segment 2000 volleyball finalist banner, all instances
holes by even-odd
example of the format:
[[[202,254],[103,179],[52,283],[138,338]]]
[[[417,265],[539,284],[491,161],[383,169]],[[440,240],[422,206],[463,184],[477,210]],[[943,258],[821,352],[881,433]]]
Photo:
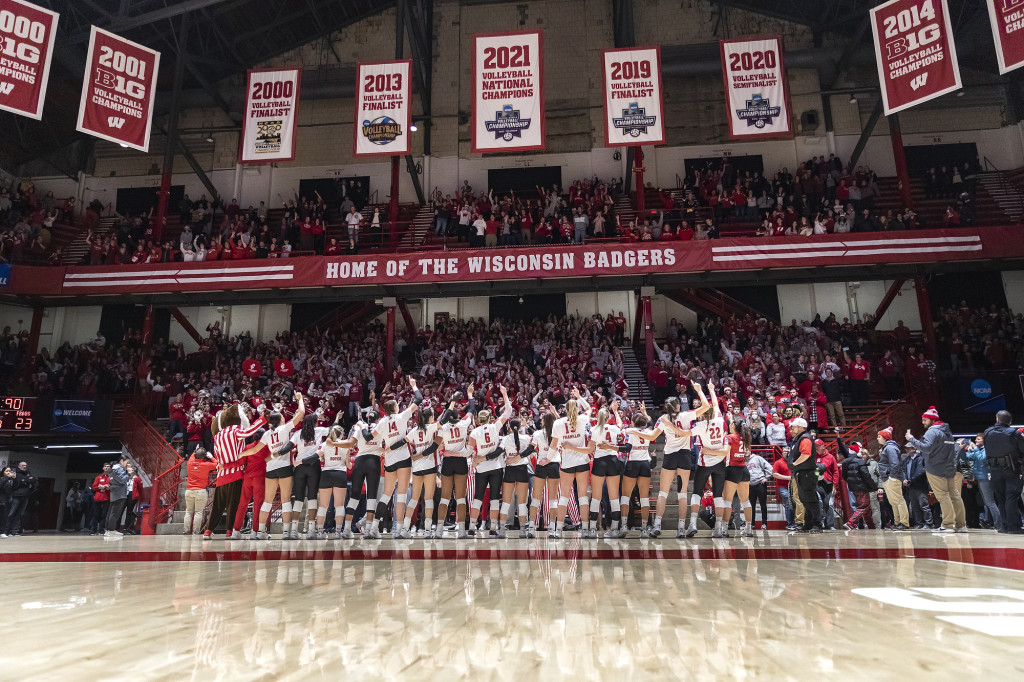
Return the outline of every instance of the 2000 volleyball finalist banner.
[[[0,109],[41,120],[59,14],[21,0],[0,0]]]
[[[605,115],[605,147],[664,143],[665,137],[660,56],[660,47],[642,48],[608,49],[602,52],[604,75]]]
[[[239,163],[262,163],[293,160],[295,156],[298,100],[301,81],[301,69],[274,69],[248,70],[246,106],[239,152]]]
[[[160,53],[92,25],[77,127],[79,131],[144,152],[148,151]]]
[[[506,152],[545,149],[544,127],[545,123],[543,80],[542,39],[540,32],[520,32],[516,33],[479,35],[474,36],[474,89],[471,138],[471,152],[476,153]]]
[[[747,139],[761,137],[792,135],[791,114],[783,61],[782,40],[778,37],[767,37],[720,41],[720,45],[730,133],[731,138]]]
[[[897,112],[961,88],[961,82],[948,9],[946,0],[893,0],[870,10],[871,23],[885,116]]]
[[[1004,74],[1014,69],[1024,66],[1024,0],[986,0],[990,16],[994,42],[996,50],[1000,74]]]
[[[392,61],[357,64],[354,141],[354,156],[387,155],[399,155],[411,153],[409,130],[411,122],[411,60]]]

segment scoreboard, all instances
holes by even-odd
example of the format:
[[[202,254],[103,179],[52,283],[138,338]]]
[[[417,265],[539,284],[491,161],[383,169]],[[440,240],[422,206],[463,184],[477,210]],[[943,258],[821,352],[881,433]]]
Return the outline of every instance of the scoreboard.
[[[6,397],[0,397],[0,432],[27,432],[43,430],[42,425],[36,410],[37,399],[33,397]]]

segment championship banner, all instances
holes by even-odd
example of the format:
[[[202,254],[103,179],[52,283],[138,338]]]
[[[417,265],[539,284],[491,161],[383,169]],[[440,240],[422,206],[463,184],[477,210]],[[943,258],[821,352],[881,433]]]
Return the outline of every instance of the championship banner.
[[[960,88],[961,84],[957,58],[946,0],[893,0],[870,10],[871,23],[885,115],[890,115]]]
[[[411,97],[411,60],[357,63],[354,139],[354,156],[390,155],[401,155],[410,153]]]
[[[784,72],[782,42],[779,37],[720,40],[720,48],[731,138],[744,139],[792,135],[788,87]]]
[[[301,79],[301,69],[288,69],[282,70],[267,69],[263,70],[249,70],[247,76],[246,105],[238,158],[240,163],[263,163],[294,160],[295,155],[298,101]]]
[[[474,91],[471,130],[471,152],[476,153],[506,152],[545,149],[545,123],[543,77],[542,42],[541,32],[522,32],[518,33],[474,35]]]
[[[76,130],[147,153],[150,139],[152,117],[160,53],[96,27],[92,26],[80,107]]]
[[[41,120],[59,14],[21,0],[0,0],[0,109]]]
[[[1024,65],[1024,0],[986,0],[990,17],[1000,74],[1004,74]]]
[[[660,54],[660,47],[644,48],[607,49],[602,52],[604,74],[605,120],[605,147],[660,144],[665,141]]]

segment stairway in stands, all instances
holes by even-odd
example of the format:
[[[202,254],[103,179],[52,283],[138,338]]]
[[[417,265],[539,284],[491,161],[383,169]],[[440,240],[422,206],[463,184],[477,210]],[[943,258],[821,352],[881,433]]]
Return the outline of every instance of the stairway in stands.
[[[1000,173],[982,173],[975,176],[978,180],[976,187],[974,206],[976,225],[1007,225],[1016,223],[1020,215],[1019,207],[1015,218],[990,192],[988,188],[997,186]],[[947,206],[955,205],[957,199],[952,197],[927,198],[923,179],[911,178],[910,184],[913,207],[920,218],[925,228],[938,229],[944,227],[944,217]],[[878,179],[880,194],[875,203],[875,214],[883,215],[890,210],[894,212],[902,210],[903,206],[897,178],[889,177]],[[1011,194],[1015,188],[1008,181],[1005,186],[1007,194],[1002,195],[1008,206]],[[1016,191],[1019,206],[1020,192]]]
[[[637,216],[637,212],[633,205],[629,194],[620,194],[614,198],[614,208],[615,216],[619,219],[623,231],[628,230],[631,222],[636,220]]]
[[[408,230],[403,234],[399,243],[401,247],[415,248],[421,246],[432,237],[433,219],[433,209],[432,205],[428,204],[419,208],[412,220],[411,224]]]
[[[91,244],[86,239],[88,233],[83,226],[68,226],[63,237],[65,241],[55,245],[63,247],[62,265],[78,265],[87,263]],[[116,220],[115,216],[101,218],[96,229],[93,233],[93,237],[98,236],[104,239],[108,236]],[[55,241],[57,238],[57,232],[55,232]]]
[[[631,399],[643,401],[649,413],[653,413],[655,406],[651,390],[647,383],[645,372],[638,360],[636,354],[631,346],[621,346],[620,350],[623,355],[623,362],[625,378],[630,391]]]
[[[989,172],[976,175],[979,192],[983,190],[998,206],[1013,225],[1019,223],[1024,212],[1024,196],[1019,188],[1007,173],[997,172]]]
[[[708,287],[696,288],[692,286],[664,292],[667,297],[689,308],[719,317],[723,320],[728,320],[734,316],[742,320],[748,315],[755,319],[762,318],[771,319],[764,313],[728,295],[719,289]]]

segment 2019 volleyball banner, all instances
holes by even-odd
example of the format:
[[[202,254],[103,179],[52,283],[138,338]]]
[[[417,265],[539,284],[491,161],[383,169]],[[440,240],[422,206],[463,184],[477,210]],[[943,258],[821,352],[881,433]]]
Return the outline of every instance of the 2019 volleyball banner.
[[[355,113],[354,156],[391,155],[410,154],[411,96],[411,60],[357,63]]]
[[[1024,65],[1024,0],[986,0],[990,17],[1000,74],[1004,74]]]
[[[246,103],[242,133],[239,150],[239,163],[262,163],[293,160],[295,156],[298,102],[301,79],[301,69],[254,69],[248,71]]]
[[[892,0],[869,11],[885,115],[890,115],[960,88],[961,82],[948,9],[946,0]]]
[[[543,77],[542,40],[541,32],[519,32],[515,33],[474,35],[474,91],[471,129],[471,152],[478,153],[508,152],[545,149],[544,127],[545,123]]]
[[[160,53],[92,25],[77,126],[77,130],[111,142],[142,151],[148,151]]]
[[[59,14],[21,0],[0,0],[0,79],[0,109],[41,120]]]
[[[665,138],[660,55],[660,47],[642,48],[610,49],[602,51],[605,103],[605,147],[664,143]]]
[[[784,71],[782,41],[779,37],[720,40],[720,48],[729,122],[730,137],[744,139],[792,135],[788,87]]]

